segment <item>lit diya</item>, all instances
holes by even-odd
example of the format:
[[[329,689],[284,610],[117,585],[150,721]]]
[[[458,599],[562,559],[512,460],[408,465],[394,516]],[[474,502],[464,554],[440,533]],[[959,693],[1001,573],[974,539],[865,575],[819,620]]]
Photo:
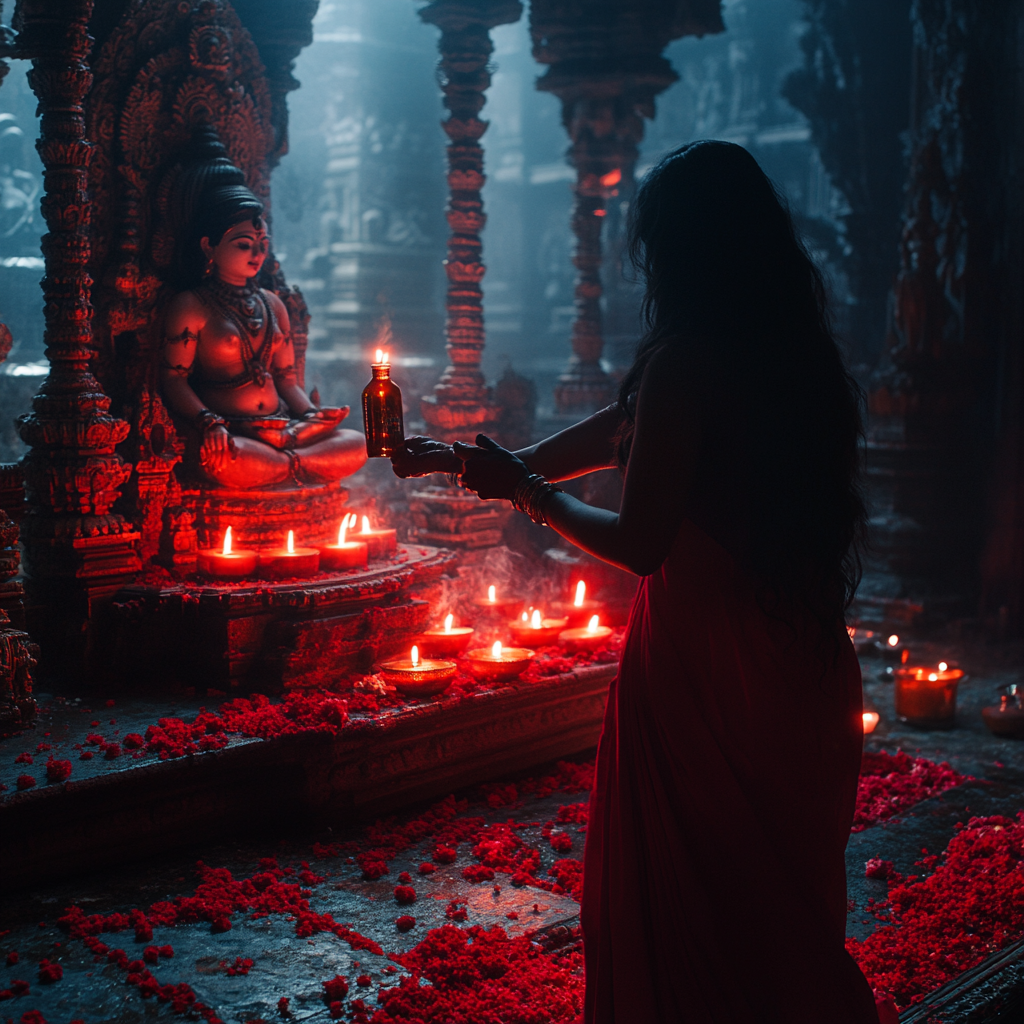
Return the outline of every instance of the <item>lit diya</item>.
[[[569,627],[577,627],[586,625],[594,614],[600,614],[604,609],[603,603],[595,600],[586,598],[586,584],[582,580],[577,582],[572,602],[555,602],[554,607],[558,614],[565,616]]]
[[[862,712],[863,730],[864,735],[872,733],[878,724],[880,717],[878,712],[872,711],[866,711]]]
[[[220,578],[240,578],[249,575],[256,569],[258,557],[256,551],[233,549],[232,529],[229,525],[226,529],[222,549],[206,549],[198,551],[197,564],[198,571],[203,574]]]
[[[606,640],[613,632],[611,628],[599,625],[599,616],[595,614],[590,619],[587,626],[567,629],[560,632],[558,636],[559,641],[571,650],[587,650],[594,649]]]
[[[453,625],[454,619],[453,613],[445,616],[443,629],[434,629],[425,631],[419,636],[417,641],[423,653],[429,656],[438,657],[450,657],[460,655],[467,647],[475,631],[472,627],[464,626],[457,627]]]
[[[1024,738],[1024,691],[1018,684],[1012,683],[1001,688],[1000,705],[982,708],[982,716],[986,725],[994,735],[1009,738]]]
[[[506,681],[516,678],[523,672],[535,655],[533,650],[518,647],[506,648],[498,641],[489,648],[478,648],[469,651],[465,657],[472,673],[477,679]]]
[[[347,570],[367,567],[368,555],[368,544],[363,540],[351,541],[346,539],[347,530],[356,524],[356,515],[349,513],[344,516],[339,529],[337,543],[325,545],[319,548],[320,554],[320,567],[325,570]]]
[[[447,689],[457,670],[455,662],[447,660],[436,660],[421,658],[418,647],[413,645],[408,659],[394,659],[381,663],[380,669],[385,681],[407,696],[418,697],[434,696]]]
[[[534,609],[529,612],[524,611],[519,619],[514,620],[508,625],[516,640],[522,643],[530,643],[537,646],[553,643],[559,639],[561,631],[565,629],[567,622],[567,618],[543,618],[540,609]]]
[[[510,598],[498,594],[496,585],[488,585],[486,596],[474,599],[474,604],[482,609],[507,613],[520,606],[522,602],[517,598]]]
[[[286,545],[283,549],[268,550],[259,552],[259,569],[261,574],[277,578],[314,575],[319,569],[320,553],[316,548],[302,547],[295,547],[294,530],[288,530]]]
[[[876,640],[873,647],[884,659],[892,661],[900,661],[905,664],[909,658],[909,651],[902,642],[898,634],[891,634],[885,638]]]
[[[963,669],[949,667],[947,663],[941,661],[936,668],[915,666],[900,668],[895,671],[895,711],[901,721],[920,728],[935,729],[953,728],[955,721],[957,687],[964,677]]]
[[[396,551],[397,545],[397,533],[395,528],[371,528],[369,517],[365,515],[361,517],[362,526],[357,536],[359,540],[367,544],[368,556],[371,560],[384,558]]]

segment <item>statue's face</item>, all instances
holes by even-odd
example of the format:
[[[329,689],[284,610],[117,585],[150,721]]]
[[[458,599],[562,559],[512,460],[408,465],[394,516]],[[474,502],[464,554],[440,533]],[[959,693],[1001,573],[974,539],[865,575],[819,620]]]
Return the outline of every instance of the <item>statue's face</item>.
[[[207,237],[201,238],[201,244],[204,254],[212,260],[214,270],[219,278],[229,284],[243,284],[257,275],[265,260],[269,250],[269,241],[265,221],[261,218],[257,227],[248,219],[229,228],[216,246],[211,246]]]

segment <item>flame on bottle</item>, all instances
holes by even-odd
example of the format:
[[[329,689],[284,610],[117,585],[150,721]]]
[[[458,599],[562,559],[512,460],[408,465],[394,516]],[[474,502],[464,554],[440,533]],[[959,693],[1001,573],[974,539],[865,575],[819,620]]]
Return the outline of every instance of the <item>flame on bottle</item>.
[[[599,616],[595,614],[590,618],[587,629],[591,633],[596,633],[599,626]]]
[[[945,662],[941,662],[937,665],[940,672],[945,672],[948,668],[948,663]]]
[[[382,349],[378,348],[375,354],[375,360],[376,364],[382,364],[384,361],[384,353]]]
[[[223,555],[230,555],[232,552],[232,529],[229,525],[225,532],[223,547]]]
[[[495,641],[492,647],[491,653],[493,658],[497,659],[501,658],[502,654],[502,645],[500,641]]]
[[[289,529],[287,537],[287,554],[294,554],[295,550],[294,539],[294,531]]]
[[[418,666],[419,662],[419,653],[418,646],[413,645],[411,649],[411,653],[410,657],[412,665],[414,668]]]
[[[576,588],[574,602],[574,606],[578,608],[582,607],[584,601],[586,590],[585,582],[581,580],[577,583]]]
[[[452,613],[446,615],[444,622],[444,630],[447,635],[451,633],[454,617]]]

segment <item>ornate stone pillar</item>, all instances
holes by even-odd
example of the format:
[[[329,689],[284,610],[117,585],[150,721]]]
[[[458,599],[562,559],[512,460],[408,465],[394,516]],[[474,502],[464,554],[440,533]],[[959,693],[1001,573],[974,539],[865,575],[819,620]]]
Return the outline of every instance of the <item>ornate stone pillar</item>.
[[[718,3],[694,2],[669,4],[653,0],[596,0],[583,6],[572,0],[533,0],[529,16],[534,58],[549,67],[536,85],[561,99],[563,122],[571,142],[566,156],[576,172],[571,224],[577,242],[573,260],[578,272],[575,293],[576,316],[572,326],[572,356],[555,389],[556,409],[565,414],[587,413],[606,404],[614,397],[614,384],[602,367],[602,230],[610,197],[632,193],[634,171],[646,118],[653,118],[655,97],[679,77],[661,53],[671,39],[723,30]]]
[[[79,656],[86,625],[101,604],[141,568],[135,548],[139,535],[123,517],[110,511],[131,471],[114,449],[127,436],[130,425],[109,415],[110,400],[89,370],[93,357],[91,281],[86,269],[89,253],[90,200],[86,176],[93,146],[86,140],[82,103],[93,78],[86,61],[92,43],[86,28],[93,9],[93,0],[20,0],[16,13],[19,55],[33,59],[29,81],[40,102],[41,128],[37,146],[44,168],[42,211],[48,230],[41,243],[47,269],[43,280],[46,354],[51,369],[33,403],[33,411],[20,418],[20,436],[32,448],[23,461],[27,507],[22,527],[31,627],[43,645],[44,658],[54,654],[70,660]]]
[[[492,432],[500,414],[479,367],[485,340],[481,282],[485,272],[480,234],[486,219],[480,192],[484,183],[482,138],[488,123],[479,118],[491,77],[488,61],[494,48],[488,31],[495,26],[517,21],[522,12],[521,0],[435,0],[419,11],[420,18],[441,28],[439,73],[445,106],[450,116],[441,124],[450,140],[447,147],[449,198],[446,214],[451,231],[445,268],[449,283],[446,298],[446,343],[450,362],[431,395],[421,400],[422,411],[431,435],[449,441],[457,439],[472,441],[478,432]]]

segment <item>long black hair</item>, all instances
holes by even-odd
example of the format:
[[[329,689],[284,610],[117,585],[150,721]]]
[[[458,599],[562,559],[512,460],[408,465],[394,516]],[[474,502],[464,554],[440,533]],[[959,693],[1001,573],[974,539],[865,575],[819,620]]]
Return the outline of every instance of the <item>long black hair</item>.
[[[746,418],[744,461],[751,467],[749,562],[770,602],[783,609],[795,601],[812,608],[820,620],[835,623],[849,605],[860,579],[859,547],[867,518],[860,488],[862,439],[859,387],[847,371],[831,325],[824,282],[794,228],[786,203],[750,154],[738,145],[703,140],[680,148],[663,159],[642,181],[631,210],[629,254],[646,285],[642,309],[645,330],[633,364],[622,381],[618,400],[627,420],[619,459],[627,458],[637,393],[648,361],[664,345],[699,345],[709,350],[724,371],[735,406]]]

